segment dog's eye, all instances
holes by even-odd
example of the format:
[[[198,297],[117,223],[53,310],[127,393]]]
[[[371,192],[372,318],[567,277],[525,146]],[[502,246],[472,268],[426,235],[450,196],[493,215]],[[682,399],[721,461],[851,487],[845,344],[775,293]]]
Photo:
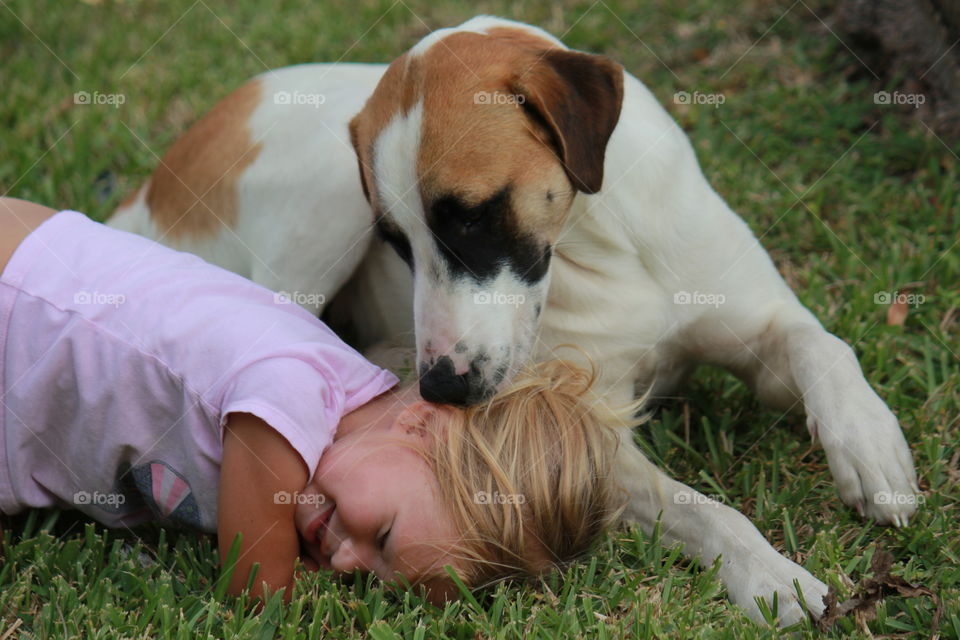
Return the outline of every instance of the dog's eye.
[[[464,228],[469,229],[475,226],[483,220],[484,208],[482,205],[471,207],[462,206],[458,203],[454,210],[454,214],[456,218]]]
[[[464,230],[473,228],[482,220],[484,209],[482,206],[469,207],[465,206],[457,199],[448,197],[437,201],[434,205],[434,215],[440,220],[453,222],[463,228]]]
[[[480,222],[483,213],[478,209],[471,209],[463,210],[462,214],[459,217],[462,225],[466,228],[470,228]]]

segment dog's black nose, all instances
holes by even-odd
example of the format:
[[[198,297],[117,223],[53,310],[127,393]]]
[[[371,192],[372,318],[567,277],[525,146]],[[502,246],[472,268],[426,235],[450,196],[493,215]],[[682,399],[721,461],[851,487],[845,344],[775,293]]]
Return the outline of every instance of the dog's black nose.
[[[456,374],[452,360],[447,356],[441,356],[432,367],[423,363],[420,368],[420,393],[423,398],[431,402],[456,405],[464,407],[480,403],[490,395],[484,387],[479,372],[472,366],[466,374]]]

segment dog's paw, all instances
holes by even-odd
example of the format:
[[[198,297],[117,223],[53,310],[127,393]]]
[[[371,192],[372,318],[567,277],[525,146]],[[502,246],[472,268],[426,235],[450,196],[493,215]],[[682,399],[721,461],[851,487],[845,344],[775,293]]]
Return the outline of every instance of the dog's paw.
[[[779,626],[788,626],[798,623],[809,615],[818,620],[826,607],[823,598],[827,595],[828,587],[800,566],[770,549],[770,554],[765,553],[763,558],[752,557],[750,561],[739,564],[725,580],[732,601],[746,611],[750,618],[759,623],[766,623],[757,599],[765,600],[769,610],[773,611],[774,593],[777,601],[776,613]],[[802,604],[793,581],[798,582],[803,598]]]
[[[812,436],[820,441],[825,451],[840,496],[844,503],[856,509],[860,515],[871,518],[881,523],[905,527],[917,508],[919,488],[911,453],[895,416],[872,390],[851,394],[829,406],[809,407],[807,424]]]

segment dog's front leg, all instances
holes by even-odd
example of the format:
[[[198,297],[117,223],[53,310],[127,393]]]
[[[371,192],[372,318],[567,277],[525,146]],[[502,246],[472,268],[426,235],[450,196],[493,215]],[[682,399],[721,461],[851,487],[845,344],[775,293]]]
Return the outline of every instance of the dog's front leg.
[[[781,336],[789,364],[789,374],[803,403],[807,416],[807,426],[813,438],[822,444],[841,499],[860,513],[883,523],[903,526],[916,509],[918,486],[912,456],[896,417],[865,380],[855,356],[849,346],[817,325],[802,323],[787,327]]]
[[[773,595],[777,594],[779,624],[786,626],[798,622],[806,616],[793,582],[798,581],[807,609],[817,619],[824,610],[823,598],[827,593],[827,587],[802,567],[778,553],[744,515],[668,477],[647,460],[632,442],[630,432],[625,432],[624,440],[618,452],[618,478],[630,496],[624,519],[639,524],[648,534],[652,532],[659,518],[663,538],[667,544],[683,543],[685,555],[701,558],[702,563],[708,566],[721,556],[719,575],[734,603],[744,608],[750,617],[759,623],[764,621],[756,598],[765,599],[772,609]]]

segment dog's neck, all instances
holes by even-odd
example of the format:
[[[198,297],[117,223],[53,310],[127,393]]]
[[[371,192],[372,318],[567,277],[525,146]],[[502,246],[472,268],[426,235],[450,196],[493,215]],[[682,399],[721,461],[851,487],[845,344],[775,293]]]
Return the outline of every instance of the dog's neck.
[[[575,269],[598,274],[604,273],[609,262],[607,258],[617,258],[636,253],[636,247],[632,240],[632,233],[621,218],[622,213],[616,211],[613,205],[604,201],[602,195],[577,194],[568,213],[566,222],[556,243],[554,253],[556,259]]]

